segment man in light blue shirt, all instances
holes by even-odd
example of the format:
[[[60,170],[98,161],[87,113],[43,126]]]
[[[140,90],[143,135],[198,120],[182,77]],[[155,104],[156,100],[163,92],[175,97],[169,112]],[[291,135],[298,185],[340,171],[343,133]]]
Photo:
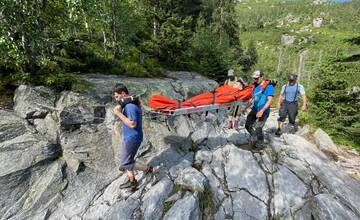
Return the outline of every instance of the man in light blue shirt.
[[[297,83],[297,76],[292,74],[288,76],[288,83],[282,87],[277,105],[277,107],[279,110],[278,126],[275,134],[280,137],[281,133],[281,129],[287,116],[289,118],[289,122],[294,131],[296,130],[296,126],[295,122],[298,111],[298,96],[302,96],[302,111],[307,111],[307,100],[304,88],[301,84]]]

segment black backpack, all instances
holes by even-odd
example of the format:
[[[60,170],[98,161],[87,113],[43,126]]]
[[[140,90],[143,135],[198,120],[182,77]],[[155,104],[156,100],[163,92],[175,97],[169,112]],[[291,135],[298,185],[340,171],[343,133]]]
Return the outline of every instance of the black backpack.
[[[141,103],[139,97],[127,96],[129,97],[123,98],[119,101],[118,102],[118,103],[121,107],[123,110],[127,104],[131,103],[136,105],[140,105]]]

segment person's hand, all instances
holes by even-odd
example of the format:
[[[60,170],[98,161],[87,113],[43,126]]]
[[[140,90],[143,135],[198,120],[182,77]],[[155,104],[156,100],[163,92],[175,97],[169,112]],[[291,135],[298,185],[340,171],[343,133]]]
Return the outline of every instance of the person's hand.
[[[246,103],[246,108],[245,109],[249,107],[253,104],[253,98],[249,99]]]
[[[120,105],[116,105],[113,109],[114,114],[118,115],[116,114],[121,113],[121,106]]]
[[[256,117],[259,118],[261,118],[263,115],[264,111],[262,110],[260,110],[260,111],[256,113]]]
[[[301,110],[304,112],[308,111],[307,110],[307,106],[305,105],[303,105]]]

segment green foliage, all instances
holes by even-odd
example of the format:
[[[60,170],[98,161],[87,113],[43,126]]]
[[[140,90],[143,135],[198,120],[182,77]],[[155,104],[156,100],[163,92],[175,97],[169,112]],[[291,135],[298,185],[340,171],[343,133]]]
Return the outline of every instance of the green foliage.
[[[162,63],[169,66],[177,65],[179,63],[179,59],[189,44],[189,40],[192,34],[191,29],[190,29],[192,21],[191,16],[184,19],[179,18],[176,15],[169,18],[161,24],[159,32],[156,37],[152,38],[152,42],[153,46],[145,49],[147,50]],[[151,51],[148,50],[151,49]]]
[[[258,54],[253,40],[250,40],[247,49],[244,54],[244,55],[239,58],[239,63],[241,64],[244,71],[248,71],[250,70],[252,66],[256,64],[258,60]]]
[[[176,201],[167,201],[169,202],[165,202],[164,205],[164,213],[165,213],[171,209],[175,202]]]
[[[359,99],[360,93],[356,92],[350,93],[352,87],[348,80],[344,77],[339,76],[339,72],[347,72],[349,75],[358,74],[360,70],[358,65],[349,66],[348,64],[341,61],[341,59],[336,59],[332,58],[323,63],[319,69],[317,74],[317,78],[311,94],[311,104],[310,113],[316,125],[324,128],[333,136],[334,136],[339,143],[351,143],[356,146],[360,146],[360,128],[359,124],[360,118],[360,112],[359,114],[360,104]]]
[[[275,220],[281,220],[281,216],[280,213],[276,213],[273,218]]]
[[[210,187],[207,186],[201,194],[200,192],[199,201],[200,210],[201,209],[203,214],[203,218],[206,219],[214,213],[214,208],[215,208],[213,200],[213,194],[210,188]]]
[[[176,184],[173,189],[172,194],[174,194],[181,191],[182,189],[180,185]]]
[[[242,64],[247,69],[256,63],[256,54],[252,43],[244,55],[239,38],[238,25],[236,21],[235,3],[231,1],[197,0],[175,1],[176,0],[162,1],[147,0],[143,1],[119,0],[100,1],[96,0],[82,1],[48,1],[44,0],[34,1],[5,0],[0,2],[1,13],[0,27],[0,54],[0,72],[2,72],[1,88],[5,90],[22,83],[28,83],[38,85],[45,85],[62,89],[74,88],[75,79],[73,74],[96,73],[104,73],[143,77],[161,76],[164,68],[169,69],[196,70],[207,75],[216,80],[223,80],[223,76],[227,69],[232,68],[240,70]],[[207,28],[212,29],[208,33]]]
[[[83,92],[88,86],[88,85],[85,80],[84,80],[80,77],[74,74],[66,73],[59,73],[57,74],[51,74],[45,78],[45,85],[52,88],[57,91],[68,90],[72,90],[78,92]]]
[[[211,78],[219,81],[223,81],[226,76],[225,72],[226,73],[229,68],[239,67],[240,65],[236,63],[235,56],[235,51],[230,45],[228,37],[217,34],[214,30],[214,25],[207,26],[200,21],[196,32],[191,40],[190,48],[186,52],[183,65],[189,68],[202,73]]]

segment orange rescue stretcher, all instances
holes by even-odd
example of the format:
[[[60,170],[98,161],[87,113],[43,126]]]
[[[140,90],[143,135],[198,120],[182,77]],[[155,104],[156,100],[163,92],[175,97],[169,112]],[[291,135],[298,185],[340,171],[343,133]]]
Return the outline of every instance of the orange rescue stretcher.
[[[163,96],[157,94],[150,97],[149,104],[152,113],[159,114],[167,116],[174,116],[194,113],[205,112],[213,110],[227,109],[227,108],[235,106],[244,106],[246,101],[252,98],[252,92],[255,87],[254,83],[248,87],[242,90],[237,89],[227,85],[224,85],[217,88],[212,92],[203,93],[185,100],[183,101],[179,101],[173,100]]]

